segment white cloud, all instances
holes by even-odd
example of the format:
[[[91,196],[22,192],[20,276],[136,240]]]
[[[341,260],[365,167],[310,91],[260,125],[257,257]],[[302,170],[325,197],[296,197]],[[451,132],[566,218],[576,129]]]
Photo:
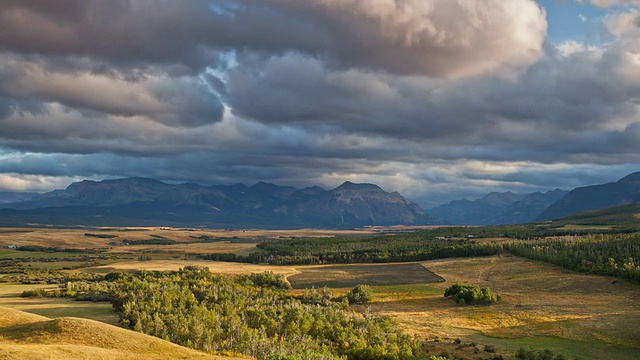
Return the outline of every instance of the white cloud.
[[[575,54],[584,55],[590,54],[592,56],[600,58],[603,53],[603,49],[600,47],[589,45],[572,40],[568,40],[556,46],[558,50],[562,56],[567,57]]]
[[[605,19],[605,24],[609,32],[613,35],[619,38],[626,36],[640,34],[640,9],[631,9],[629,10],[609,15]]]
[[[2,173],[0,176],[0,189],[7,191],[30,192],[45,192],[57,189],[65,188],[72,182],[83,180],[82,178],[78,177],[54,176],[29,175],[14,173]]]
[[[591,3],[596,6],[603,8],[608,8],[608,7],[624,5],[625,6],[631,6],[640,5],[640,0],[576,0],[577,2],[582,3],[586,2]]]

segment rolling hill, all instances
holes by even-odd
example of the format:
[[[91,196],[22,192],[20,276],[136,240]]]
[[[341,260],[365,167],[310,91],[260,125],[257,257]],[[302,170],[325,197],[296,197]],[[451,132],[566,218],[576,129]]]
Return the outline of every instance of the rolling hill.
[[[0,358],[21,360],[36,359],[191,359],[205,359],[216,360],[233,359],[229,357],[211,355],[182,347],[160,339],[114,326],[86,319],[70,318],[62,318],[52,319],[0,306]]]

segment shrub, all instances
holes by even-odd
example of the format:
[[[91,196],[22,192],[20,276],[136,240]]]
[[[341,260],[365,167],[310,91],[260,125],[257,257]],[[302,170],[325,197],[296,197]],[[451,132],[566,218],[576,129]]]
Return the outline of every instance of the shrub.
[[[265,272],[261,273],[255,273],[250,275],[249,277],[256,286],[265,286],[282,289],[290,289],[291,285],[282,274],[275,275],[273,272]]]
[[[515,359],[520,360],[566,360],[565,356],[559,355],[554,355],[552,351],[547,349],[537,351],[532,349],[526,350],[521,347],[515,354]]]
[[[370,286],[366,285],[358,284],[351,290],[346,294],[346,298],[350,304],[362,304],[367,303],[371,301],[373,297],[373,292]]]
[[[460,305],[485,304],[489,304],[494,303],[500,300],[500,295],[492,293],[488,287],[481,288],[475,285],[459,284],[455,284],[445,290],[444,297],[451,297]]]

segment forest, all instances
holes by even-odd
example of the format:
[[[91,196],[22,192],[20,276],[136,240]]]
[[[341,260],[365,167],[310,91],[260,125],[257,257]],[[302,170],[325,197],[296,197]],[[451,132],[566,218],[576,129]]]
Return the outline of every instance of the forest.
[[[342,297],[334,297],[326,291],[309,290],[301,295],[287,295],[290,284],[280,275],[264,273],[241,276],[212,274],[207,268],[186,267],[178,271],[151,272],[145,271],[134,273],[119,272],[107,274],[101,282],[70,283],[56,291],[36,291],[23,293],[24,297],[46,296],[51,297],[70,297],[87,301],[110,301],[120,316],[121,324],[131,329],[161,338],[180,345],[208,352],[229,355],[240,354],[268,360],[339,359],[409,359],[422,359],[426,357],[419,340],[402,333],[390,317],[356,312],[350,308],[349,303],[363,303],[371,299],[371,289],[365,286],[358,286]]]
[[[448,227],[389,235],[382,235],[363,237],[269,239],[257,245],[257,250],[246,255],[230,253],[190,254],[186,258],[193,259],[279,265],[300,265],[362,263],[379,263],[421,261],[455,257],[491,256],[507,251],[520,256],[529,257],[582,271],[589,267],[589,262],[597,263],[599,259],[589,259],[582,265],[563,265],[574,251],[580,251],[578,246],[572,245],[572,250],[567,250],[563,261],[551,261],[554,255],[537,256],[527,249],[540,242],[552,241],[558,244],[563,243],[567,239],[574,239],[573,244],[580,244],[584,238],[590,244],[594,238],[600,239],[601,247],[606,247],[609,239],[626,238],[636,238],[638,234],[631,229],[569,229],[537,226],[533,225],[513,226],[471,227]],[[624,252],[619,256],[613,256],[619,268],[623,267],[633,252]],[[496,238],[511,240],[508,244],[478,240]],[[611,272],[596,272],[600,274],[619,276]],[[554,249],[559,247],[570,245],[555,245]],[[630,254],[621,259],[624,254]]]
[[[396,235],[365,237],[308,238],[294,239],[271,239],[257,245],[258,251],[245,256],[227,253],[198,255],[197,258],[207,260],[264,263],[275,265],[303,265],[333,263],[378,263],[420,261],[451,257],[480,256],[496,255],[503,248],[496,244],[481,244],[473,240],[440,236],[436,237],[431,234],[425,235],[421,232]]]
[[[535,260],[544,261],[576,271],[593,274],[624,278],[640,282],[640,233],[632,233],[630,234],[595,234],[576,237],[560,237],[540,240],[532,242],[511,242],[505,245],[505,249],[515,255]]]

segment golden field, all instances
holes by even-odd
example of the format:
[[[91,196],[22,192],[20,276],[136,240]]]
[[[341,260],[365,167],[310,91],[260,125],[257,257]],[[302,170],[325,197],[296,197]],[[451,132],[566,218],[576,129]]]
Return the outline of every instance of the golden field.
[[[245,274],[268,271],[286,276],[298,293],[308,287],[330,287],[337,296],[358,283],[370,284],[374,290],[374,302],[357,309],[391,316],[399,322],[403,330],[426,340],[432,354],[444,351],[470,358],[488,354],[474,354],[473,350],[487,344],[494,345],[500,354],[510,354],[520,347],[552,350],[569,358],[640,359],[640,285],[608,277],[579,274],[551,265],[508,255],[486,257],[446,259],[411,263],[296,266],[273,266],[183,259],[185,253],[233,252],[242,253],[254,249],[259,240],[267,237],[282,238],[310,236],[362,235],[359,231],[345,233],[316,230],[284,231],[240,230],[232,231],[212,231],[158,228],[139,229],[81,229],[67,230],[45,229],[0,229],[0,244],[36,245],[61,248],[100,249],[116,257],[77,269],[61,271],[103,273],[116,270],[176,270],[189,265],[207,266],[212,272],[224,274]],[[117,316],[108,304],[75,302],[67,299],[24,299],[19,296],[23,290],[49,285],[23,285],[2,283],[0,287],[0,306],[48,317],[12,312],[13,316],[24,319],[23,338],[1,337],[0,353],[4,354],[12,342],[19,343],[22,352],[13,358],[36,356],[46,351],[56,358],[63,357],[63,349],[42,339],[60,339],[45,332],[43,337],[29,337],[28,332],[45,331],[31,323],[42,323],[42,329],[55,329],[67,326],[65,322],[49,323],[49,319],[86,318],[113,325],[117,323]],[[459,306],[443,296],[444,289],[455,283],[467,283],[489,288],[501,294],[502,301],[490,306]],[[178,241],[172,245],[108,246],[115,239],[145,240],[155,236]],[[83,340],[79,335],[68,335],[79,339],[74,345],[79,358],[91,352],[96,344],[81,345]],[[123,354],[119,348],[104,348],[101,353],[102,358],[114,358]],[[105,239],[85,236],[84,233],[117,235],[119,238]],[[24,256],[23,252],[4,248],[1,256]],[[28,263],[36,267],[55,267],[55,263]],[[197,238],[204,235],[217,241],[198,242]],[[149,261],[135,260],[139,254],[150,255]],[[86,324],[73,322],[71,328],[83,329]],[[38,253],[38,256],[63,256],[67,255]],[[91,321],[92,326],[102,326]],[[373,232],[381,229],[367,229]]]

